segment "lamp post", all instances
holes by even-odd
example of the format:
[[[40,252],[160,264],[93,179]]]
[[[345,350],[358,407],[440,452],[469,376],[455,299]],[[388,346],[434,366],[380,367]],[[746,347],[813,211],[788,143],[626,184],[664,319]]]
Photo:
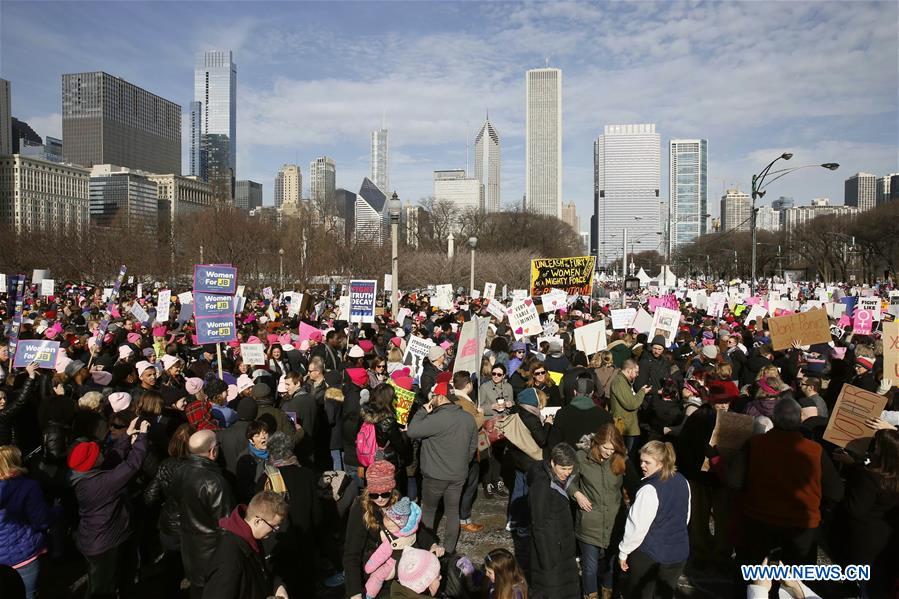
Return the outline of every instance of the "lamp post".
[[[392,250],[392,278],[391,301],[391,312],[395,319],[399,309],[399,292],[398,269],[398,228],[400,219],[401,207],[401,203],[395,191],[388,203],[388,212],[391,226]]]
[[[468,243],[471,251],[470,252],[471,261],[470,266],[470,284],[469,291],[470,295],[474,288],[474,277],[475,255],[475,251],[478,241],[476,237],[473,236],[468,239]]]
[[[751,258],[750,291],[754,295],[756,287],[757,244],[757,215],[756,200],[765,196],[765,188],[771,183],[795,171],[807,168],[818,167],[833,171],[839,167],[838,163],[811,164],[802,166],[771,171],[771,167],[779,160],[789,160],[793,157],[792,153],[786,152],[774,159],[758,174],[752,176],[752,189],[750,222],[751,234]],[[766,176],[777,175],[770,180],[766,182]]]
[[[200,245],[199,248],[200,264],[203,264],[204,262],[204,254],[203,245]]]
[[[284,278],[283,259],[285,252],[284,248],[280,248],[278,252],[279,256],[279,287],[283,292],[284,286]]]

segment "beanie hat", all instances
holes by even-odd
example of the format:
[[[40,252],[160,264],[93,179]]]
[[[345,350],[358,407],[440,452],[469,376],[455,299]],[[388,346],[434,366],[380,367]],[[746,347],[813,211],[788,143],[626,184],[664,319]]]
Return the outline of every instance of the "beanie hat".
[[[703,345],[701,352],[703,356],[709,359],[713,359],[717,358],[718,354],[718,347],[715,345]]]
[[[428,357],[429,361],[434,362],[445,356],[445,350],[440,346],[436,345],[430,347],[428,351]]]
[[[124,360],[133,354],[133,349],[128,345],[123,345],[118,348],[119,360]]]
[[[369,353],[373,350],[374,346],[373,342],[369,340],[365,339],[359,339],[358,342],[358,347],[362,349],[365,353]]]
[[[157,326],[152,329],[152,335],[155,337],[163,337],[167,334],[167,330],[165,326]]]
[[[395,336],[390,339],[390,341],[395,347],[400,348],[402,343],[402,339],[398,336]]]
[[[445,397],[449,397],[449,382],[452,377],[452,373],[445,371],[439,373],[436,378],[436,383],[432,389],[432,393],[435,395],[441,395]]]
[[[155,349],[152,347],[148,347],[141,350],[142,355],[147,358],[149,358],[155,354]]]
[[[190,377],[185,380],[185,385],[187,392],[191,395],[195,395],[204,388],[204,383],[202,379],[195,377]]]
[[[94,383],[103,386],[109,385],[112,380],[112,373],[104,371],[95,371],[91,373],[91,377]]]
[[[856,356],[856,364],[861,366],[868,370],[872,369],[874,364],[871,359],[863,356]]]
[[[243,421],[251,421],[255,420],[258,414],[258,407],[255,401],[250,397],[244,397],[238,402],[236,410],[239,419]]]
[[[397,574],[400,584],[416,593],[423,593],[440,574],[440,563],[437,557],[431,552],[421,549],[409,547],[405,548],[397,566]]]
[[[254,382],[250,377],[244,374],[237,378],[236,385],[239,394],[245,390],[254,386]]]
[[[109,395],[108,399],[114,413],[120,412],[129,408],[131,404],[132,398],[130,394],[123,392],[116,392]]]
[[[166,354],[167,355],[163,355],[161,359],[163,367],[163,370],[167,370],[174,366],[181,361],[178,357]]]
[[[391,374],[391,379],[400,387],[407,390],[412,390],[413,380],[410,375],[410,370],[407,366],[406,368],[402,368],[395,371]]]
[[[403,497],[403,498],[386,510],[386,516],[398,525],[402,529],[407,523],[411,513],[411,503],[408,497]]]
[[[87,472],[94,466],[100,453],[100,449],[98,444],[94,442],[80,442],[75,445],[70,452],[67,459],[67,464],[69,468],[78,472]]]
[[[393,464],[385,460],[376,460],[372,464],[366,471],[366,482],[369,493],[386,493],[391,491],[396,488],[395,473],[395,468]]]
[[[512,344],[510,349],[512,352],[521,351],[526,351],[526,344],[523,342],[517,341]]]
[[[73,377],[79,372],[86,367],[82,361],[78,360],[73,360],[65,366],[64,371],[66,376]]]
[[[360,387],[364,387],[368,382],[368,375],[367,371],[363,368],[347,368],[346,372],[352,382],[356,385]]]
[[[270,398],[272,393],[270,388],[267,384],[263,383],[258,383],[254,385],[253,384],[251,394],[254,399],[265,399]]]
[[[205,383],[205,387],[206,393],[209,398],[213,398],[222,393],[227,392],[228,386],[225,382],[218,378],[214,378]]]
[[[539,407],[539,399],[536,390],[533,388],[526,388],[519,393],[516,398],[518,403],[522,405],[526,405],[534,407]]]
[[[347,355],[351,358],[359,358],[364,357],[365,353],[363,349],[358,345],[354,345],[350,347]]]
[[[661,335],[655,335],[650,345],[653,346],[658,345],[664,348],[668,346],[667,345],[665,337]]]
[[[126,338],[127,338],[128,343],[135,344],[139,344],[141,340],[141,338],[140,334],[136,333],[129,333]]]
[[[136,368],[139,378],[147,370],[155,367],[147,361],[141,361],[136,364]]]

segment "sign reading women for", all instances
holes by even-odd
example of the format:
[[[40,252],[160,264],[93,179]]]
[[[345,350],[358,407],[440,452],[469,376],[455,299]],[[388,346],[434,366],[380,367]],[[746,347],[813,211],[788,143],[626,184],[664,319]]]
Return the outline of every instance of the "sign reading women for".
[[[515,338],[520,339],[528,336],[541,334],[543,330],[539,319],[539,315],[533,300],[530,297],[515,303],[510,307],[506,309],[506,313]]]
[[[226,265],[196,265],[194,273],[194,292],[216,293],[223,294],[234,295],[236,291],[237,282],[237,268]]]
[[[234,297],[230,295],[215,294],[199,292],[194,293],[195,303],[194,312],[196,317],[200,318],[205,317],[217,317],[232,316],[234,313]]]
[[[236,333],[235,320],[233,314],[226,317],[217,317],[197,318],[196,321],[198,344],[228,342],[236,340]]]
[[[55,368],[57,354],[61,343],[57,341],[37,340],[19,340],[15,350],[15,354],[13,368],[19,368],[24,367],[32,363],[36,362],[40,368]]]
[[[531,287],[530,296],[536,297],[548,292],[552,289],[559,289],[564,291],[569,295],[590,295],[592,291],[592,283],[596,256],[583,256],[581,257],[535,259],[531,261]]]
[[[350,322],[370,323],[374,323],[377,286],[377,280],[351,280],[349,285],[350,291],[349,295],[350,301]]]

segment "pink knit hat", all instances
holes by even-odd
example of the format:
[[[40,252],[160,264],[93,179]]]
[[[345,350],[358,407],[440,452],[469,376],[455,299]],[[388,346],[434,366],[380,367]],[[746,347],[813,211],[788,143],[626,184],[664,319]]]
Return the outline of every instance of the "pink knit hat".
[[[185,380],[185,385],[187,392],[191,395],[195,395],[203,389],[204,385],[203,380],[199,378],[195,377],[190,377]]]
[[[109,395],[108,400],[114,412],[120,412],[129,408],[132,400],[132,398],[130,394],[123,392],[116,392]]]
[[[368,468],[365,474],[368,492],[377,494],[391,492],[396,486],[395,475],[395,468],[391,462],[384,460],[376,460]]]
[[[440,564],[438,558],[432,553],[426,550],[409,547],[404,549],[401,557],[397,566],[397,574],[400,584],[416,593],[423,593],[440,574]]]
[[[367,371],[363,368],[347,368],[346,372],[349,377],[354,384],[360,387],[364,387],[368,382],[368,375]]]

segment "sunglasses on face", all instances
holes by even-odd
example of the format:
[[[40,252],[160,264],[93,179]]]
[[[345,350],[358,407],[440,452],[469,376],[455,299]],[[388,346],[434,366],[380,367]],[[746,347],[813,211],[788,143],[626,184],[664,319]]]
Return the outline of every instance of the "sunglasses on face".
[[[546,371],[544,370],[540,371],[535,371],[534,374],[535,376],[539,376],[546,375]]]
[[[369,497],[373,499],[387,499],[391,497],[392,495],[392,491],[388,492],[382,493],[369,493]]]
[[[497,377],[501,377],[505,374],[501,372],[492,372],[492,376]]]

